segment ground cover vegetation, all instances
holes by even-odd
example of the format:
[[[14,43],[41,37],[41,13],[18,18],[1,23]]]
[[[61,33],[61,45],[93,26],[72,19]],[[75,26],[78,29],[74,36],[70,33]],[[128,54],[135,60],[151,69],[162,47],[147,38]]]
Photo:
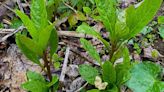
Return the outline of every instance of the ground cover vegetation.
[[[80,45],[78,45],[80,49],[86,51],[87,55],[91,58],[92,62],[87,59],[89,63],[86,63],[87,61],[77,65],[78,76],[83,79],[86,83],[75,91],[75,90],[67,92],[139,92],[164,92],[163,71],[163,65],[152,61],[158,61],[160,56],[161,62],[164,62],[162,58],[164,57],[157,49],[145,49],[154,43],[158,43],[159,40],[163,45],[164,33],[164,15],[156,16],[156,15],[162,4],[163,0],[145,0],[137,1],[133,4],[129,3],[126,7],[120,6],[126,4],[121,0],[33,0],[25,2],[30,2],[29,7],[26,12],[22,11],[20,7],[15,9],[11,9],[15,16],[11,23],[10,27],[16,29],[23,27],[23,30],[18,32],[14,35],[15,42],[18,47],[21,51],[31,62],[35,64],[41,68],[43,72],[38,72],[30,70],[31,69],[27,70],[26,75],[27,80],[23,83],[19,87],[25,91],[32,92],[63,92],[63,81],[61,81],[61,77],[64,70],[67,70],[65,65],[68,60],[68,57],[62,57],[59,55],[59,50],[61,47],[62,38],[60,37],[62,33],[61,30],[70,30],[72,34],[68,34],[67,31],[64,31],[64,36],[69,36],[75,34],[75,38]],[[98,51],[96,46],[93,43],[91,39],[96,39],[96,42],[100,42],[102,49],[102,53]],[[95,23],[101,24],[101,30],[92,26]],[[107,35],[105,38],[100,31],[103,31]],[[6,26],[1,22],[1,29]],[[54,73],[55,70],[60,70],[60,73]],[[66,50],[65,56],[67,56],[68,47]],[[105,61],[103,58],[102,55],[106,55]],[[73,48],[76,46],[73,42]],[[144,53],[143,57],[140,56]],[[61,49],[64,51],[66,49]],[[70,39],[66,37],[68,40]]]

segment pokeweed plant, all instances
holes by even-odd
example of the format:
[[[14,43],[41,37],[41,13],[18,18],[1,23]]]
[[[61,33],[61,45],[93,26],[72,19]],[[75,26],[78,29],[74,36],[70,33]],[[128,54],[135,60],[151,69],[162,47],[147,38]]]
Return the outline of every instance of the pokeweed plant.
[[[88,53],[92,58],[100,64],[101,69],[100,74],[97,69],[92,67],[93,66],[86,65],[82,65],[79,67],[79,71],[82,77],[89,83],[93,85],[99,89],[94,89],[87,92],[119,92],[121,85],[122,85],[132,78],[137,78],[133,76],[133,70],[131,71],[132,67],[136,64],[130,64],[129,52],[126,46],[127,41],[131,38],[133,37],[141,31],[153,18],[157,11],[160,7],[162,0],[144,0],[140,3],[136,5],[131,5],[127,8],[125,10],[121,10],[117,8],[117,0],[95,0],[97,9],[99,13],[99,16],[104,25],[104,26],[109,33],[109,37],[110,41],[108,42],[104,39],[103,39],[99,33],[95,31],[95,29],[91,27],[84,23],[77,28],[77,32],[84,33],[92,36],[98,39],[103,43],[105,47],[109,52],[109,60],[107,61],[103,64],[99,55],[96,50],[92,45],[92,44],[83,38],[79,39],[83,47]],[[127,85],[130,89],[131,87],[134,92],[140,92],[133,89],[135,84],[133,86],[133,82],[129,82],[131,83]],[[158,86],[149,86],[150,90]],[[144,81],[145,80],[140,80],[140,86]],[[151,91],[145,90],[141,92],[153,92]],[[124,60],[120,63],[117,62],[120,61],[120,58]],[[148,65],[143,68],[149,67],[149,64],[147,64]],[[141,86],[140,88],[142,90]],[[130,86],[132,85],[133,87]],[[157,91],[160,92],[162,91]]]
[[[47,15],[46,4],[45,0],[32,0],[32,3],[30,9],[30,18],[25,14],[22,12],[18,10],[15,11],[15,13],[19,16],[22,21],[24,25],[27,29],[31,37],[27,37],[27,36],[20,33],[17,33],[16,36],[16,43],[26,57],[34,63],[39,65],[47,74],[48,75],[48,79],[46,80],[42,75],[35,72],[29,71],[28,70],[27,75],[28,81],[23,84],[22,85],[23,88],[31,92],[57,92],[54,90],[56,90],[58,83],[58,78],[56,75],[52,75],[51,71],[50,66],[52,63],[52,59],[53,55],[56,51],[58,46],[58,37],[57,32],[54,27],[54,23],[49,23],[49,21]],[[48,52],[48,45],[50,48],[50,55]],[[44,65],[40,60],[42,59],[44,61]]]

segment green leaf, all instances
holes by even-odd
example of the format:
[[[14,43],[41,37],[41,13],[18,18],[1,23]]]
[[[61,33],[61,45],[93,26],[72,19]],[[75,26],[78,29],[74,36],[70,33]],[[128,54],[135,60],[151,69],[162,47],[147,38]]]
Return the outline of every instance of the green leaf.
[[[101,41],[103,42],[106,47],[107,48],[111,47],[110,46],[108,42],[102,38],[100,34],[99,33],[95,31],[95,29],[91,27],[86,24],[83,24],[79,26],[78,27],[76,30],[78,32],[87,34],[97,38]]]
[[[50,48],[50,52],[51,58],[56,51],[57,51],[59,38],[58,37],[57,30],[53,29],[51,32],[50,39],[49,40]]]
[[[35,25],[29,18],[29,17],[20,11],[18,10],[15,11],[16,13],[21,19],[23,23],[28,30],[33,39],[37,41],[38,37],[38,34],[36,29],[34,25]]]
[[[109,83],[110,85],[110,83],[113,84],[116,82],[116,73],[115,68],[114,68],[112,63],[108,61],[107,61],[103,64],[102,68],[103,74],[102,72],[103,78],[104,81]]]
[[[94,60],[96,60],[101,66],[101,60],[99,55],[97,51],[90,42],[83,38],[81,38],[80,41],[83,47]]]
[[[76,15],[77,20],[85,21],[86,19],[85,15],[81,12],[79,10]]]
[[[127,47],[124,47],[122,50],[123,62],[116,65],[115,67],[117,80],[116,81],[117,86],[119,86],[123,85],[126,81],[130,79],[130,70],[132,66],[130,63],[129,52]]]
[[[31,92],[50,92],[48,91],[49,89],[46,84],[46,83],[39,80],[32,80],[30,81],[29,81],[21,85],[23,89],[24,89]]]
[[[160,88],[160,90],[164,91],[164,82],[160,82],[162,81],[158,82],[157,83],[157,84]]]
[[[144,62],[142,63],[136,64],[131,70],[131,76],[130,80],[127,81],[126,85],[131,89],[132,89],[133,92],[162,92],[164,91],[162,87],[164,86],[161,85],[157,85],[162,83],[163,82],[158,80],[160,80],[159,78],[159,74],[160,74],[162,69],[161,68],[160,66],[151,62]]]
[[[90,89],[92,90],[88,90],[87,92],[101,92],[97,89]]]
[[[58,90],[60,83],[59,85],[59,81],[58,81],[54,84],[53,85],[53,90],[56,92]]]
[[[70,17],[69,15],[68,21],[71,27],[75,25],[76,25],[76,24],[78,21],[75,16],[76,15],[71,15]]]
[[[61,65],[61,63],[57,61],[56,63],[55,61],[53,65],[56,70],[59,70]]]
[[[24,35],[19,34],[16,36],[16,40],[17,38],[21,44],[26,47],[32,52],[39,56],[42,56],[43,55],[43,51],[38,45],[36,42],[29,38]]]
[[[115,61],[123,57],[123,53],[125,48],[125,46],[123,42],[122,44],[120,44],[116,51],[115,50],[114,54],[111,59],[110,62],[115,63],[113,62],[117,62]]]
[[[61,4],[61,0],[48,0],[47,5],[46,4],[47,8],[48,13],[47,11],[48,20],[50,20],[51,21],[53,17],[56,13],[57,11],[57,7],[58,9],[60,2]],[[54,15],[54,13],[55,13],[55,14]]]
[[[87,14],[91,14],[92,11],[91,10],[89,7],[83,7],[83,11]]]
[[[27,77],[29,81],[34,80],[38,80],[42,82],[45,82],[45,78],[40,74],[35,72],[29,71],[27,73]]]
[[[164,24],[164,16],[159,16],[158,19],[158,24]]]
[[[95,4],[95,0],[88,0],[93,4]]]
[[[131,76],[130,71],[131,67],[128,65],[122,64],[118,64],[117,66],[116,64],[115,70],[116,68],[116,73],[117,81],[116,82],[117,86],[121,86],[122,85],[127,81],[129,80]]]
[[[92,67],[93,66],[87,65],[80,65],[79,68],[79,72],[83,79],[84,79],[89,83],[93,85],[94,85],[94,83],[96,76],[100,75],[99,74],[97,69]]]
[[[20,27],[22,25],[22,21],[20,19],[16,18],[15,18],[10,22],[12,22],[11,27],[12,28],[16,29]]]
[[[35,28],[39,31],[40,31],[45,28],[48,24],[47,13],[46,8],[46,4],[45,0],[32,0],[32,4],[30,8],[31,12],[30,11],[31,20],[33,21]]]
[[[104,91],[101,92],[119,92],[119,89],[118,88],[114,83],[110,88]]]
[[[115,37],[114,33],[115,25],[117,17],[116,10],[116,0],[94,0],[96,1],[96,5],[101,18],[105,27],[106,27],[107,31],[111,32],[110,33],[110,37],[113,38]]]
[[[41,74],[35,72],[29,71],[27,73],[28,81],[22,84],[21,87],[26,90],[33,92],[48,92],[48,88],[49,89],[46,82],[44,78]]]
[[[123,62],[124,64],[129,65],[130,65],[130,56],[129,51],[127,47],[124,47],[123,51],[122,49],[123,53],[123,60],[124,58]]]
[[[31,49],[23,44],[25,43],[20,40],[21,39],[19,35],[21,34],[17,34],[16,37],[16,43],[18,46],[28,59],[37,64],[40,64],[39,60],[39,56],[35,53],[32,51],[31,50]]]
[[[149,33],[153,30],[153,28],[148,26],[146,26],[142,29],[141,33],[144,35],[148,34]]]
[[[4,25],[1,21],[0,26],[0,28],[4,28]]]
[[[78,27],[76,30],[78,32],[87,34],[97,38],[97,37],[101,36],[100,37],[102,36],[97,32],[96,33],[95,29],[86,24],[83,24],[79,26]]]
[[[53,29],[54,25],[49,25],[41,31],[39,35],[39,39],[38,44],[43,50],[45,50],[47,46],[51,33],[51,32]]]
[[[161,4],[163,0],[144,0],[139,6],[135,8],[134,6],[130,6],[130,7],[126,9],[126,23],[129,28],[130,31],[127,37],[127,39],[128,39],[135,36],[138,33],[152,20],[155,15],[157,11],[160,7]]]
[[[68,21],[71,27],[72,26],[73,26],[77,24],[78,22],[78,20],[83,21],[87,20],[86,19],[86,18],[83,13],[78,11],[79,12],[72,14],[73,15],[69,16]]]
[[[46,86],[50,87],[54,85],[54,84],[58,82],[58,77],[57,76],[53,76],[52,79],[52,81]]]
[[[119,11],[118,16],[118,18],[115,25],[115,31],[114,29],[115,32],[114,33],[115,37],[111,38],[113,42],[114,45],[116,42],[118,43],[120,40],[121,42],[125,40],[126,40],[127,35],[128,35],[130,30],[129,29],[126,24],[125,13],[125,11]]]
[[[60,62],[64,60],[63,58],[58,55],[59,54],[54,53],[53,56],[53,58],[51,58],[55,61],[53,62]]]
[[[164,26],[162,25],[157,29],[159,29],[159,33],[162,38],[164,39]]]

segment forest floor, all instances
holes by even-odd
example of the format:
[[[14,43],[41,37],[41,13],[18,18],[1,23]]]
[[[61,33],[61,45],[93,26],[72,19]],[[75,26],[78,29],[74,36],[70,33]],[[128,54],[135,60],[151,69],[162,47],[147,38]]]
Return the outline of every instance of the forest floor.
[[[0,23],[4,25],[0,30],[0,92],[25,92],[20,86],[21,84],[27,80],[26,77],[26,71],[29,70],[37,71],[37,72],[41,73],[46,76],[42,69],[38,66],[30,62],[29,61],[21,52],[17,46],[15,42],[15,36],[13,35],[9,35],[13,33],[14,29],[10,27],[11,22],[15,15],[8,9],[3,5],[5,4],[9,6],[7,7],[13,8],[16,6],[17,2],[6,0],[7,1],[0,0]],[[86,86],[86,81],[81,78],[78,71],[78,65],[86,63],[89,63],[96,66],[96,64],[88,55],[85,50],[82,49],[79,41],[79,37],[84,37],[91,41],[94,46],[96,46],[97,51],[99,52],[102,59],[102,61],[108,60],[108,55],[104,51],[104,47],[101,42],[98,41],[98,40],[85,35],[77,35],[76,32],[72,31],[65,31],[68,30],[68,18],[66,17],[62,19],[62,23],[59,23],[58,27],[58,31],[60,39],[57,54],[64,60],[66,56],[66,50],[68,50],[68,62],[66,67],[65,79],[63,82],[63,87],[61,91],[64,90],[68,92],[78,92],[78,91],[81,87]],[[164,3],[156,16],[152,22],[138,35],[134,38],[129,41],[128,46],[132,59],[138,61],[151,61],[159,64],[164,67],[164,39],[160,37],[159,33],[158,32],[159,26],[157,26],[157,17],[163,15],[164,15]],[[102,25],[102,23],[98,23],[92,20],[87,22],[99,31],[103,37],[104,38],[108,39],[108,32],[105,31]],[[60,63],[59,67],[52,71],[56,74],[60,75],[63,70],[63,62],[60,62]],[[158,53],[157,57],[152,56],[152,53],[155,49]],[[130,92],[127,90],[122,90],[122,92]],[[7,40],[3,38],[7,36]],[[26,3],[23,4],[26,5]],[[163,79],[164,81],[164,76]],[[88,88],[90,87],[89,85]]]

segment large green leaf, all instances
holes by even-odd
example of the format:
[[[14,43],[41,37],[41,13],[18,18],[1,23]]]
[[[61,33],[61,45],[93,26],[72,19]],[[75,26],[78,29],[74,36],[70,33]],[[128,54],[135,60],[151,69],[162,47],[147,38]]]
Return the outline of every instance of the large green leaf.
[[[103,74],[103,79],[104,81],[109,83],[110,85],[110,83],[113,84],[116,82],[116,72],[114,67],[112,63],[108,61],[107,61],[103,64],[102,69],[103,73],[102,76]]]
[[[99,74],[97,69],[92,67],[93,66],[87,65],[80,65],[79,68],[79,72],[83,79],[84,79],[89,83],[93,85],[94,85],[94,83],[96,76],[100,75]]]
[[[78,27],[76,30],[77,32],[84,33],[88,35],[90,35],[97,38],[101,41],[103,42],[107,49],[108,47],[109,49],[109,43],[105,40],[103,39],[99,33],[95,31],[95,29],[86,24],[83,24],[79,26]]]
[[[104,25],[105,25],[105,26],[108,32],[109,30],[110,33],[110,37],[113,38],[115,37],[114,33],[116,20],[117,19],[116,8],[116,1],[118,0],[94,0],[96,1],[96,5],[99,13]]]
[[[29,18],[29,17],[20,11],[18,10],[15,11],[16,13],[21,19],[23,23],[28,30],[33,39],[37,40],[38,38],[38,34],[36,29],[34,25],[35,25]]]
[[[32,0],[32,4],[30,8],[31,12],[30,11],[31,20],[33,21],[34,25],[38,31],[40,31],[45,28],[48,24],[47,13],[46,8],[46,4],[45,0]]]
[[[151,62],[144,62],[142,63],[136,64],[131,70],[131,76],[130,80],[127,81],[126,85],[131,89],[132,89],[133,92],[163,92],[164,90],[162,87],[164,86],[159,84],[161,84],[164,83],[160,81],[159,74],[160,74],[162,69],[161,68],[160,66]]]
[[[101,60],[99,55],[97,51],[90,42],[83,38],[81,38],[80,41],[83,47],[94,60],[96,60],[101,66]]]
[[[115,25],[115,36],[117,37],[113,38],[110,38],[114,40],[114,42],[124,41],[127,36],[128,33],[129,35],[129,31],[130,31],[126,24],[125,11],[121,11],[118,13],[118,17]]]
[[[51,34],[51,32],[53,29],[54,25],[48,25],[47,27],[42,30],[39,34],[39,39],[38,44],[44,51],[46,48]]]
[[[22,45],[26,47],[32,52],[38,55],[38,56],[42,56],[43,52],[43,51],[38,45],[36,42],[29,38],[24,35],[18,34],[16,38],[17,40],[18,38],[19,42],[21,42]]]
[[[127,39],[128,39],[134,36],[142,30],[153,18],[157,11],[160,7],[161,4],[163,0],[144,0],[139,6],[135,8],[134,6],[130,6],[130,7],[126,9],[126,23],[129,28],[130,31],[128,35],[127,33]]]
[[[27,72],[28,81],[24,83],[21,85],[23,89],[24,89],[31,92],[49,92],[48,89],[49,91],[49,87],[48,87],[46,82],[43,76],[38,73],[30,71]]]
[[[25,46],[21,40],[19,39],[22,39],[18,36],[21,34],[17,34],[16,39],[16,43],[18,46],[28,59],[35,63],[39,64],[40,63],[39,60],[39,56],[35,53],[32,51],[31,50],[29,47]]]
[[[50,50],[51,58],[56,51],[57,51],[59,38],[58,37],[57,30],[53,29],[51,32],[50,38],[49,41],[50,46]]]
[[[31,92],[50,92],[48,91],[49,89],[45,82],[44,82],[37,80],[32,80],[27,82],[23,84],[22,85],[23,89],[27,90]]]

